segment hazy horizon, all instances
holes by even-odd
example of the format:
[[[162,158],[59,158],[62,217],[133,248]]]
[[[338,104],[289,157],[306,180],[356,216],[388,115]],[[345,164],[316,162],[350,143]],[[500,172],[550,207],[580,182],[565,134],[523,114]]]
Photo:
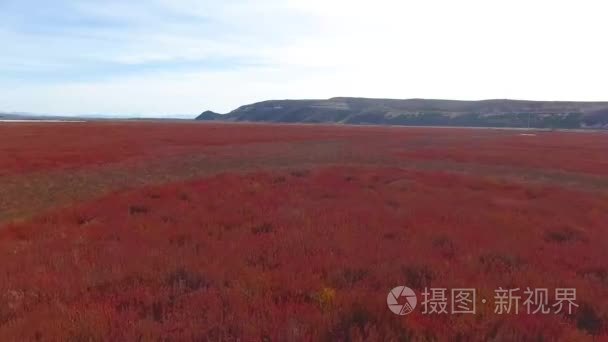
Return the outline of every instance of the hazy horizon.
[[[43,116],[64,117],[108,119],[116,118],[123,119],[144,119],[148,118],[169,119],[194,119],[204,112],[210,111],[219,114],[229,114],[233,111],[219,112],[207,109],[194,113],[181,114],[169,113],[158,113],[154,114],[138,113],[134,114],[130,113],[83,113],[85,114],[73,113],[66,114],[58,113],[20,112],[14,112],[4,111],[0,109],[0,114],[20,116]],[[472,100],[450,99],[411,98],[403,99],[380,97],[373,98],[369,97],[334,96],[329,98],[323,99],[301,98],[303,99],[271,99],[261,100],[256,103],[267,101],[320,101],[329,100],[333,98],[355,98],[379,100],[414,100],[437,101],[454,101],[471,102],[494,101],[513,101],[536,102],[570,102],[583,103],[587,102],[594,103],[608,103],[608,101],[593,101],[545,100],[511,99],[501,98]],[[237,106],[239,107],[252,104],[254,103],[247,103]]]

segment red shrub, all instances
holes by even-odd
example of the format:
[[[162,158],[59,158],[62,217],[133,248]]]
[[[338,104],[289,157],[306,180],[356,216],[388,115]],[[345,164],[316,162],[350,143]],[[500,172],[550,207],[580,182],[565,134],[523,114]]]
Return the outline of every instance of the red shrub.
[[[0,338],[4,340],[41,339],[127,340],[146,339],[271,339],[275,340],[338,339],[537,339],[579,339],[593,334],[606,336],[608,289],[606,279],[608,202],[601,195],[552,187],[509,184],[440,172],[407,171],[395,168],[334,167],[303,172],[278,172],[243,175],[223,174],[209,179],[140,189],[117,194],[0,230],[1,274]],[[386,306],[386,295],[392,287],[406,284],[419,291],[424,287],[477,287],[480,298],[491,299],[497,287],[577,287],[581,308],[572,315],[494,315],[492,304],[481,305],[477,316],[458,315],[430,316],[417,312],[405,317],[393,315]]]

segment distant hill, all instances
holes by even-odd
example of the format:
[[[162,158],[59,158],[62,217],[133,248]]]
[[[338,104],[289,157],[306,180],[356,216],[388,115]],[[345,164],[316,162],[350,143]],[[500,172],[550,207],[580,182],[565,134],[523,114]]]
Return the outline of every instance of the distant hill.
[[[217,121],[236,121],[290,123],[326,123],[437,126],[507,127],[560,128],[578,129],[583,128],[608,128],[608,102],[561,102],[501,100],[467,101],[415,99],[401,100],[338,97],[325,100],[271,100],[243,106],[227,114],[220,114],[209,111],[202,113],[196,120]]]
[[[23,113],[8,113],[0,112],[0,120],[9,121],[14,121],[12,120],[19,121],[65,121],[82,120],[82,119],[75,117],[61,116],[41,114]]]
[[[0,113],[0,119],[8,120],[13,119],[22,119],[26,117],[26,114],[7,113],[1,112]]]

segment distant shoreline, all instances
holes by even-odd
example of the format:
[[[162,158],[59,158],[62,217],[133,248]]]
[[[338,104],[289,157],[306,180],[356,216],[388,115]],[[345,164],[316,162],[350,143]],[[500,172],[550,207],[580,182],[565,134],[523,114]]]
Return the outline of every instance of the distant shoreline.
[[[378,127],[393,128],[397,129],[402,128],[426,128],[449,129],[470,129],[493,130],[531,131],[538,132],[573,132],[590,133],[595,132],[604,133],[608,133],[608,129],[596,128],[554,128],[516,127],[468,126],[463,126],[427,125],[407,125],[385,124],[361,124],[339,123],[333,123],[329,122],[323,123],[302,123],[296,122],[292,123],[286,122],[273,122],[251,121],[206,121],[196,120],[197,123],[202,124],[215,124],[238,125],[271,125],[280,126],[284,125],[291,126],[332,126],[355,127]]]
[[[51,120],[53,119],[45,120],[36,120],[16,119],[0,119],[0,122],[7,123],[67,123],[88,122],[84,120]]]
[[[608,129],[594,128],[552,128],[502,127],[468,126],[416,125],[367,124],[331,123],[299,123],[244,121],[210,121],[190,120],[176,119],[178,120],[166,119],[154,119],[124,119],[60,120],[55,119],[43,120],[14,120],[0,119],[0,124],[5,123],[20,123],[25,124],[29,123],[33,124],[40,123],[116,123],[120,122],[141,123],[180,123],[184,124],[215,125],[249,125],[262,126],[266,125],[271,126],[317,126],[360,127],[374,127],[392,129],[412,128],[415,129],[425,129],[429,128],[436,129],[458,129],[481,130],[501,130],[525,132],[566,132],[589,133],[608,133]]]

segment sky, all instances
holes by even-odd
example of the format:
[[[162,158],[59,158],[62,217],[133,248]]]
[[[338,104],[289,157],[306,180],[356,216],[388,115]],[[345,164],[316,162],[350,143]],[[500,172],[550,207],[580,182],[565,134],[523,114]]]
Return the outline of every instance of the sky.
[[[242,105],[269,99],[328,98],[338,96],[397,98],[435,98],[471,100],[497,98],[549,100],[608,101],[608,46],[606,42],[608,3],[601,0],[295,0],[53,0],[0,0],[0,111],[79,115],[103,114],[107,115],[192,117],[205,110],[228,112]]]

